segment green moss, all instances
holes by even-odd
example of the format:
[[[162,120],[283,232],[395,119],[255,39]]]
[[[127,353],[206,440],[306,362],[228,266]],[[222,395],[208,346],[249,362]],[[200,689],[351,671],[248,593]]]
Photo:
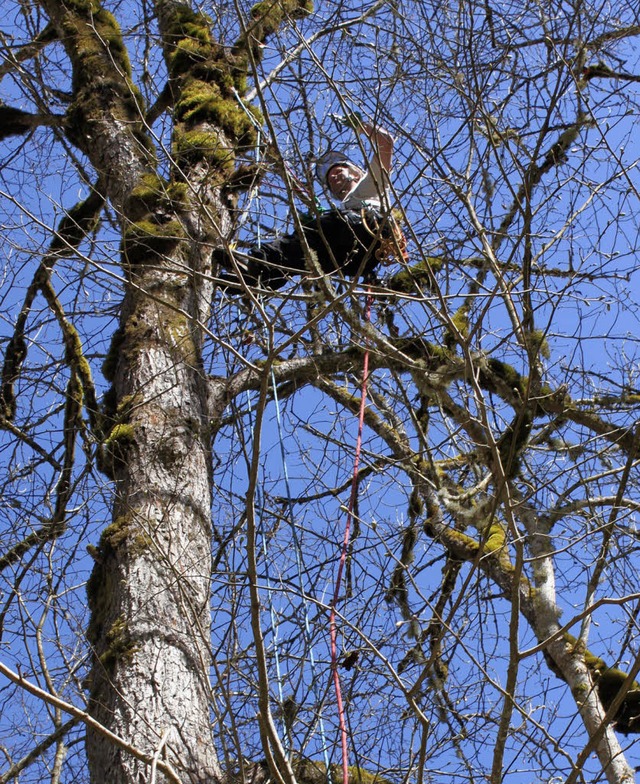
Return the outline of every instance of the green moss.
[[[150,161],[155,160],[155,148],[142,120],[144,113],[144,100],[140,91],[133,82],[131,66],[118,22],[112,14],[94,3],[74,2],[67,4],[60,21],[63,42],[74,63],[72,82],[74,101],[69,105],[65,120],[65,130],[70,139],[86,152],[89,151],[95,121],[104,116],[126,123],[128,130],[142,148],[148,151]]]
[[[129,265],[134,266],[146,262],[153,262],[155,258],[162,258],[171,254],[177,245],[184,237],[185,233],[182,224],[176,219],[161,223],[157,223],[150,219],[143,219],[129,225],[124,232],[123,241],[123,250],[125,258]]]
[[[177,43],[170,56],[169,61],[171,75],[175,78],[188,73],[196,64],[206,62],[209,54],[208,47],[203,46],[202,42],[195,39],[184,38]]]
[[[515,370],[512,365],[494,358],[490,358],[487,362],[487,369],[480,368],[479,375],[479,382],[482,388],[498,394],[504,393],[504,384],[511,390],[515,390],[523,399],[525,396],[525,381],[519,372]]]
[[[414,520],[421,516],[424,512],[424,503],[419,493],[414,489],[410,496],[408,510],[409,517]]]
[[[208,105],[220,100],[221,96],[220,88],[215,84],[198,79],[192,79],[187,84],[183,90],[175,106],[175,119],[182,121],[188,121],[206,114],[206,110]]]
[[[100,221],[100,215],[105,202],[103,195],[93,190],[87,198],[77,204],[67,212],[60,222],[56,234],[51,243],[51,249],[57,255],[72,256],[75,250],[87,237],[98,228]]]
[[[373,773],[359,766],[349,766],[348,769],[350,784],[389,784],[389,782],[377,773]],[[342,781],[341,773],[341,769],[332,771],[334,779],[337,772],[340,774],[337,778],[338,783]]]
[[[94,13],[100,11],[100,4],[99,0],[66,0],[65,4],[68,9],[80,12],[89,13]]]
[[[462,337],[467,338],[469,333],[469,320],[468,316],[469,312],[469,307],[465,304],[456,311],[452,317],[452,324],[462,336]]]
[[[128,423],[117,423],[112,426],[100,448],[98,459],[99,467],[109,478],[114,479],[118,469],[124,465],[130,446],[134,443],[135,431],[132,425]]]
[[[421,359],[425,361],[429,368],[435,369],[450,362],[452,354],[448,348],[427,341],[420,337],[394,339],[393,343],[396,349],[415,359]]]
[[[132,76],[132,71],[127,49],[124,43],[120,26],[113,14],[101,7],[92,17],[92,22],[101,39],[106,45],[109,53],[124,75],[130,80]]]
[[[506,532],[502,524],[495,522],[488,527],[488,534],[484,542],[484,551],[487,553],[501,552],[506,545]]]
[[[533,408],[524,408],[517,412],[511,424],[507,427],[497,443],[497,447],[503,468],[509,478],[514,478],[520,469],[520,454],[527,445],[533,425]]]
[[[167,188],[166,195],[171,206],[175,209],[186,206],[188,199],[188,195],[189,187],[187,183],[183,182],[171,182]]]
[[[175,40],[185,37],[191,37],[196,38],[202,41],[211,41],[211,31],[213,24],[212,18],[200,11],[194,11],[188,4],[177,4],[172,7],[171,18],[167,27],[168,36]]]
[[[488,362],[489,369],[513,388],[519,388],[522,382],[522,378],[519,372],[517,371],[509,364],[493,358],[490,358]]]
[[[563,639],[570,652],[582,656],[595,684],[604,709],[607,710],[617,695],[628,674],[617,668],[607,666],[606,662],[587,649],[572,635],[564,632]],[[640,683],[633,681],[614,720],[616,729],[624,733],[640,733]],[[549,653],[545,651],[544,656],[549,668],[559,677],[564,679],[562,673]],[[591,687],[587,684],[580,684],[580,688],[575,690],[577,696],[585,694]]]
[[[175,132],[174,137],[173,153],[178,165],[196,163],[201,160],[205,160],[223,175],[230,175],[233,171],[235,158],[232,150],[220,141],[218,134],[204,131],[193,131],[181,133]]]
[[[117,663],[130,661],[138,647],[132,640],[129,630],[128,622],[125,619],[121,618],[113,622],[106,634],[106,649],[100,657],[100,661],[108,671],[113,671]]]
[[[211,34],[212,21],[206,14],[194,11],[189,7],[185,5],[174,7],[171,19],[167,27],[166,40],[169,48],[168,55],[168,62],[171,75],[174,78],[193,72],[193,67],[203,63],[210,63],[214,59],[218,59],[223,53],[222,48],[213,42]]]
[[[132,412],[137,406],[142,404],[144,400],[144,395],[139,392],[134,394],[124,395],[119,401],[116,408],[116,417],[121,420],[126,420],[130,418]]]
[[[452,352],[460,340],[460,338],[464,339],[468,338],[469,332],[469,305],[465,303],[455,311],[451,319],[453,329],[447,329],[445,333],[444,340],[445,346]]]
[[[187,183],[169,183],[154,173],[146,172],[130,192],[126,213],[131,222],[124,231],[123,240],[123,252],[128,263],[132,266],[146,262],[152,262],[158,257],[165,257],[173,252],[176,246],[185,236],[185,230],[178,217],[170,217],[181,211],[187,200]]]
[[[77,55],[85,61],[83,70],[74,69],[74,83],[76,87],[85,87],[93,83],[108,82],[112,80],[121,84],[123,79],[130,83],[132,72],[127,50],[122,37],[121,29],[113,14],[98,6],[96,9],[79,9],[77,14],[68,13],[62,19],[62,29],[67,38],[73,40]],[[89,62],[93,67],[93,71],[85,72]]]
[[[165,201],[167,196],[167,185],[163,178],[152,172],[149,172],[142,175],[136,185],[130,193],[126,212],[129,219],[134,222],[139,220],[151,213],[157,211],[160,205]]]
[[[408,294],[415,294],[422,290],[432,291],[434,287],[434,275],[440,270],[443,265],[443,259],[436,257],[428,257],[416,264],[406,268],[395,274],[390,278],[387,284],[388,288],[396,292]]]
[[[172,311],[163,318],[161,328],[161,334],[164,339],[172,348],[177,355],[177,359],[193,367],[197,366],[199,359],[199,355],[193,337],[189,321],[185,316],[176,311]]]
[[[246,30],[237,41],[232,50],[235,55],[239,57],[246,56],[250,51],[254,61],[258,62],[262,59],[264,45],[267,39],[271,35],[288,19],[301,18],[313,12],[313,5],[311,0],[263,0],[253,6],[250,11],[253,22],[248,24]]]
[[[112,449],[116,444],[121,447],[126,444],[131,444],[134,440],[134,429],[132,425],[122,423],[114,425],[104,442],[105,446]]]
[[[101,552],[110,549],[115,550],[126,544],[129,552],[134,554],[148,549],[152,543],[151,537],[143,530],[133,514],[118,516],[110,525],[106,527],[102,533],[99,548]]]
[[[199,43],[208,47],[212,42],[211,30],[212,20],[205,14],[196,11],[190,20],[183,20],[180,26],[179,34],[181,38],[187,39]]]
[[[540,354],[544,359],[549,359],[551,354],[549,345],[544,332],[541,330],[532,330],[527,337],[527,342],[530,349],[535,355]]]
[[[254,124],[251,118],[253,116],[256,122],[261,123],[263,119],[259,111],[251,106],[244,107],[238,104],[237,99],[223,97],[218,87],[199,80],[194,80],[184,90],[176,106],[176,118],[182,121],[193,124],[204,122],[209,122],[220,128],[239,144],[247,146],[255,143],[256,134]]]
[[[256,41],[262,44],[268,36],[274,33],[288,17],[293,19],[301,18],[313,12],[313,3],[309,0],[262,0],[251,8],[250,14],[254,22],[254,28],[251,32]]]

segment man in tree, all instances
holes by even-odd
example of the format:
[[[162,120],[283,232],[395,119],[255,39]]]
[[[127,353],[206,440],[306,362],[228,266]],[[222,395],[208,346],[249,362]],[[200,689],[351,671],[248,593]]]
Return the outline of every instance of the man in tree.
[[[311,268],[307,261],[310,251],[315,254],[321,270],[326,274],[338,273],[347,277],[370,277],[381,257],[389,254],[389,244],[394,242],[394,223],[383,203],[386,187],[385,180],[392,168],[393,137],[385,130],[355,119],[351,124],[368,138],[374,151],[365,172],[342,153],[331,151],[321,157],[316,166],[316,173],[320,182],[340,204],[328,211],[319,211],[303,218],[299,232],[288,234],[264,244],[251,247],[246,255],[220,247],[214,251],[214,260],[222,267],[241,277],[247,285],[261,285],[270,289],[280,289],[292,275],[302,273]]]

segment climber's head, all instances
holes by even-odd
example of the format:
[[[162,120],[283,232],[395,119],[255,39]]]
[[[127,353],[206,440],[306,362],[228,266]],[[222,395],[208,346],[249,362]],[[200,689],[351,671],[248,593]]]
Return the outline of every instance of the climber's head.
[[[335,152],[328,152],[316,164],[316,173],[321,183],[329,189],[332,195],[341,200],[346,198],[361,180],[365,176],[363,171],[343,154]]]

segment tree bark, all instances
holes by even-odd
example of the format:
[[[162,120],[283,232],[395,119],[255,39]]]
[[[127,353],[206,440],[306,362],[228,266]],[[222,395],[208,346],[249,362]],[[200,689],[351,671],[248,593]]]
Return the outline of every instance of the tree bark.
[[[104,369],[113,386],[106,399],[101,428],[103,469],[116,481],[112,523],[103,531],[88,589],[91,618],[88,636],[95,656],[89,684],[89,711],[94,719],[144,754],[166,761],[183,784],[202,784],[220,779],[209,714],[211,530],[211,447],[207,408],[208,390],[201,359],[202,329],[208,317],[211,297],[209,231],[214,218],[221,231],[229,228],[229,217],[219,196],[224,177],[205,153],[180,156],[168,181],[156,174],[155,149],[143,121],[142,101],[131,80],[131,71],[116,20],[96,2],[45,0],[44,4],[72,63],[74,98],[66,117],[67,136],[85,153],[106,184],[107,195],[120,220],[123,238],[122,262],[126,283],[119,327]],[[149,780],[152,767],[111,742],[110,738],[88,727],[87,750],[92,781],[125,784]],[[173,127],[185,137],[196,132],[233,165],[233,141],[201,114],[185,128],[184,118]],[[198,19],[186,5],[163,3],[161,24],[174,53],[179,48],[182,18]],[[169,780],[155,770],[155,781]],[[189,83],[183,68],[180,84]]]

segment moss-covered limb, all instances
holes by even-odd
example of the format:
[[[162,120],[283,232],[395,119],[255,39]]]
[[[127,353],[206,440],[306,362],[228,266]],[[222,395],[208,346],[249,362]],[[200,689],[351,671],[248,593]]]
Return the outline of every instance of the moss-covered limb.
[[[12,50],[10,55],[5,57],[3,63],[0,64],[0,79],[5,75],[18,69],[22,63],[37,56],[44,47],[58,39],[57,32],[53,24],[49,23],[43,29],[32,41],[31,43],[20,46],[17,50]]]
[[[183,182],[170,182],[152,172],[146,172],[141,174],[128,195],[125,204],[126,221],[124,224],[122,246],[124,261],[130,274],[141,274],[141,269],[135,269],[141,265],[155,264],[173,254],[176,248],[186,237],[183,217],[188,205],[188,185]]]
[[[65,361],[72,370],[77,375],[82,387],[81,399],[87,412],[90,425],[97,438],[101,430],[101,416],[94,383],[90,366],[84,354],[79,333],[68,319],[59,301],[51,283],[48,274],[41,284],[42,293],[55,316],[62,333],[65,350]]]
[[[251,62],[259,55],[260,43],[287,18],[308,12],[307,0],[278,0],[274,3],[259,3],[252,13],[254,20],[240,42],[230,51],[213,39],[211,19],[204,13],[193,10],[188,4],[168,1],[159,6],[158,19],[162,36],[164,53],[170,77],[169,87],[173,98],[174,131],[172,145],[177,177],[188,178],[187,171],[204,162],[208,167],[209,182],[224,184],[230,194],[247,187],[246,172],[237,173],[235,167],[237,153],[254,146],[257,138],[256,128],[262,123],[262,116],[254,106],[242,100],[247,88],[247,77]]]
[[[251,19],[247,21],[244,31],[236,43],[233,50],[235,54],[249,58],[255,63],[259,62],[262,57],[262,50],[269,36],[276,32],[287,20],[303,18],[313,12],[313,0],[261,0],[252,7],[250,13]]]
[[[385,281],[385,287],[391,291],[406,294],[415,294],[425,290],[431,292],[437,290],[435,276],[447,260],[443,257],[433,257],[429,256],[412,265],[408,265]]]
[[[527,436],[531,426],[531,419],[543,416],[562,417],[567,420],[587,428],[607,441],[617,446],[626,454],[635,455],[638,446],[635,437],[633,428],[621,427],[608,421],[593,411],[578,407],[571,399],[563,387],[555,391],[543,386],[534,400],[528,396],[528,379],[523,376],[509,363],[493,358],[483,359],[478,357],[475,364],[479,370],[478,381],[481,388],[498,395],[516,409],[517,427],[511,429],[511,433],[516,435],[515,441],[518,453],[522,445],[522,438]],[[505,439],[504,446],[510,449],[509,440]]]
[[[451,317],[450,325],[448,327],[445,334],[444,343],[448,348],[453,349],[459,343],[464,341],[468,338],[470,330],[469,318],[470,308],[469,303],[463,303],[455,312]]]
[[[443,577],[439,596],[433,611],[432,618],[426,630],[426,635],[428,639],[430,652],[429,660],[433,670],[433,676],[437,686],[445,682],[448,674],[448,666],[443,659],[442,644],[446,629],[444,622],[446,606],[451,600],[462,564],[461,562],[447,555],[443,572]]]
[[[413,451],[407,437],[381,420],[371,409],[367,409],[364,422],[388,445],[393,460],[406,471],[408,479],[424,505],[425,512],[423,530],[432,538],[440,543],[453,559],[477,564],[510,598],[513,594],[514,570],[506,543],[506,532],[503,524],[496,520],[485,525],[476,518],[477,527],[481,534],[479,540],[463,532],[445,522],[437,490],[439,480],[432,465]],[[312,380],[315,385],[350,410],[356,413],[359,407],[359,399],[326,379]],[[520,578],[520,600],[529,617],[533,619],[532,591],[526,579]]]
[[[64,117],[56,115],[36,114],[20,110],[0,103],[0,141],[14,135],[23,135],[40,126],[62,125]]]
[[[222,131],[234,142],[250,144],[255,141],[254,121],[251,116],[252,108],[241,103],[237,95],[244,93],[246,73],[246,67],[226,51],[224,47],[213,39],[211,31],[212,21],[207,15],[193,10],[187,5],[180,3],[166,3],[167,11],[160,19],[165,55],[175,98],[174,115],[178,132],[183,135],[196,130],[206,131],[198,126],[207,123]],[[256,112],[256,122],[260,119]]]
[[[540,410],[545,414],[552,416],[560,416],[564,419],[585,427],[605,440],[618,448],[628,456],[636,457],[638,453],[638,444],[633,426],[623,427],[608,421],[593,411],[585,408],[579,408],[571,399],[563,387],[555,392],[549,389],[543,389],[543,393],[536,402]]]
[[[92,189],[88,197],[77,204],[66,213],[59,223],[46,258],[52,262],[47,264],[48,269],[52,269],[52,264],[56,258],[63,256],[72,256],[83,241],[98,228],[101,213],[105,203],[105,198],[102,187],[102,183],[98,182]]]
[[[119,24],[113,15],[97,0],[43,0],[43,4],[72,65],[72,87],[73,99],[67,110],[65,128],[67,137],[87,155],[98,172],[104,176],[115,204],[120,210],[123,191],[127,191],[127,177],[133,175],[137,168],[152,164],[155,160],[155,151],[152,140],[144,123],[144,101],[140,92],[133,82],[130,62]]]
[[[8,344],[3,365],[0,390],[0,402],[4,419],[11,421],[15,417],[16,405],[14,386],[20,375],[21,369],[27,354],[26,323],[35,298],[39,292],[50,289],[50,273],[57,259],[61,256],[71,255],[86,237],[97,225],[104,203],[104,197],[97,186],[87,198],[76,205],[62,218],[51,242],[47,253],[40,264],[27,290],[23,304],[17,318],[13,335]]]
[[[525,399],[526,389],[526,380],[511,364],[489,356],[484,362],[478,362],[478,381],[481,388],[498,395],[505,401],[514,400],[514,392],[520,400]]]
[[[583,647],[576,638],[569,633],[564,633],[563,639],[569,651],[582,657],[591,675],[604,709],[608,710],[628,678],[628,674],[616,667],[609,667],[604,660]],[[617,730],[624,734],[640,734],[640,683],[634,680],[628,685],[628,689],[615,716],[614,725]],[[549,667],[555,675],[564,680],[562,673],[550,655],[545,650],[544,657]]]
[[[0,558],[0,571],[16,563],[32,548],[39,547],[63,534],[66,527],[67,506],[72,492],[72,474],[75,462],[75,447],[78,433],[82,426],[82,411],[83,391],[80,379],[73,370],[67,386],[63,426],[63,435],[64,455],[60,470],[60,475],[55,490],[55,501],[54,510],[50,520],[13,547]]]
[[[116,618],[111,617],[113,595],[117,588],[114,584],[116,573],[113,567],[115,550],[126,547],[132,556],[147,550],[153,545],[152,537],[144,524],[144,518],[132,511],[118,517],[103,530],[98,545],[90,547],[89,551],[95,562],[93,570],[87,583],[87,593],[88,603],[91,613],[86,636],[90,644],[97,647],[95,651],[107,677],[120,660],[127,659],[136,651],[127,627],[120,617]]]
[[[429,478],[432,470],[426,462],[415,456],[413,460],[403,462],[405,469],[424,500],[426,511],[423,527],[428,536],[441,544],[450,558],[456,561],[471,563],[485,573],[500,589],[508,597],[513,597],[515,571],[510,559],[505,526],[493,517],[488,523],[483,519],[485,512],[481,509],[476,509],[473,515],[476,527],[481,536],[477,539],[450,525],[445,521],[441,505],[433,483]],[[532,599],[533,591],[526,578],[519,577],[519,601],[524,614],[531,622],[535,617]],[[467,514],[462,521],[467,523]],[[453,510],[454,517],[457,511]]]
[[[151,109],[150,118],[171,104],[173,108],[173,134],[171,150],[174,164],[171,179],[192,185],[206,177],[208,196],[204,199],[213,198],[213,213],[220,209],[213,191],[234,174],[236,156],[239,151],[255,146],[257,125],[261,122],[261,115],[239,97],[246,91],[246,63],[241,62],[212,37],[212,21],[206,14],[195,10],[187,3],[164,0],[156,4],[155,10],[162,39],[164,57],[169,75],[169,80],[156,107]],[[148,226],[127,228],[132,244],[140,246],[138,256],[144,255],[144,244],[148,242],[152,254],[168,252],[162,236],[157,244],[152,241],[151,234],[161,234],[161,228],[150,232]],[[202,221],[203,213],[200,203],[196,209],[199,216],[195,221],[205,233],[199,240],[220,236],[208,228],[209,221]],[[154,220],[156,227],[166,222]],[[164,235],[170,240],[170,229]],[[131,258],[131,246],[127,250]]]
[[[118,471],[125,463],[135,442],[135,429],[132,423],[132,415],[137,405],[143,402],[143,395],[131,395],[123,397],[120,401],[116,400],[115,389],[112,385],[103,398],[102,427],[99,434],[101,438],[97,453],[97,466],[110,479],[115,479]]]
[[[508,478],[513,478],[519,473],[520,465],[520,454],[527,445],[533,424],[533,413],[530,407],[522,406],[512,421],[499,438],[496,444],[503,473]]]
[[[340,765],[330,765],[328,778],[325,763],[303,757],[294,757],[291,764],[297,781],[301,784],[342,784],[342,769]],[[254,784],[267,784],[270,780],[270,774],[265,761],[257,763],[249,763],[245,765],[241,776],[233,776],[232,779],[238,784],[242,781],[248,781]],[[349,766],[349,784],[391,784],[391,782],[380,773],[371,771],[361,766]]]
[[[398,351],[410,359],[424,361],[426,370],[443,371],[443,376],[452,372],[452,379],[460,374],[464,364],[446,348],[434,343],[430,342],[420,336],[408,338],[402,337],[389,339],[389,343]]]

